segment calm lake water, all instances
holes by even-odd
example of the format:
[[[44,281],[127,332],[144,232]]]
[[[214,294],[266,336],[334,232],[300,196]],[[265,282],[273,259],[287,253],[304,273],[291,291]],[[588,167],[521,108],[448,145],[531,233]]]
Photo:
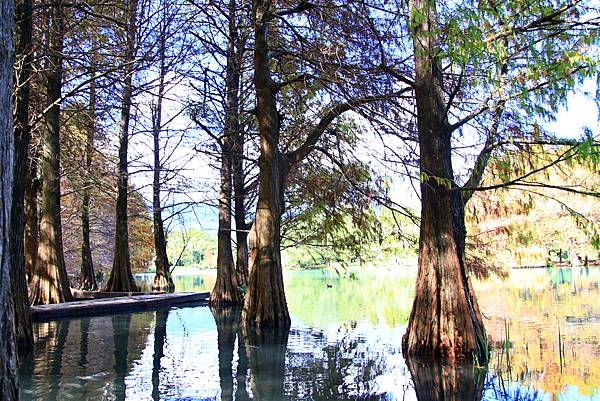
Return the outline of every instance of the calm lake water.
[[[239,310],[214,313],[206,306],[181,307],[133,314],[65,320],[34,324],[36,343],[33,355],[23,355],[20,367],[21,395],[23,400],[291,400],[600,400],[600,268],[576,271],[537,269],[513,271],[508,280],[493,279],[474,283],[490,339],[495,348],[489,370],[435,365],[417,360],[405,360],[401,351],[401,338],[406,326],[414,292],[414,271],[381,269],[376,273],[357,273],[358,279],[343,278],[329,271],[294,271],[285,273],[286,293],[292,320],[291,331],[284,333],[262,332],[245,336],[241,334]],[[176,283],[180,291],[209,290],[214,284],[215,274],[176,277]]]

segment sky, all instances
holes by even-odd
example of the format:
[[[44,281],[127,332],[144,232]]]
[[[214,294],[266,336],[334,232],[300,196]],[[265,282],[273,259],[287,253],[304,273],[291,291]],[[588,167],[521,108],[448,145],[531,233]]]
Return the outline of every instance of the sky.
[[[600,120],[599,109],[600,105],[596,105],[594,99],[596,88],[596,79],[588,79],[575,91],[567,96],[567,106],[561,106],[556,116],[556,121],[546,125],[547,129],[551,130],[558,134],[571,138],[577,138],[581,136],[584,128],[590,128],[595,135],[600,135]]]
[[[196,182],[203,190],[197,191],[191,190],[183,196],[178,197],[183,200],[194,200],[202,203],[195,207],[193,212],[186,215],[184,223],[188,228],[193,227],[198,228],[211,232],[216,231],[218,226],[216,208],[206,205],[207,200],[215,205],[217,194],[219,178],[219,171],[209,165],[210,161],[206,156],[197,155],[190,159],[196,153],[188,146],[183,146],[174,152],[173,159],[187,162],[185,171],[182,171],[182,182]],[[556,116],[556,121],[542,124],[546,129],[555,133],[559,137],[575,139],[582,136],[585,128],[589,129],[596,135],[600,134],[600,121],[599,108],[594,99],[596,88],[596,79],[588,79],[573,92],[568,95],[565,106],[560,106]],[[390,193],[392,200],[412,208],[418,210],[420,205],[417,182],[410,183],[407,178],[401,179],[393,175],[397,173],[388,170],[381,172],[393,178]],[[148,202],[152,199],[148,184],[151,180],[151,173],[131,175],[132,183],[138,188],[142,188]],[[143,154],[149,163],[151,159],[150,145],[147,137],[142,136],[132,141],[134,150],[133,154]],[[173,88],[172,96],[176,99],[175,103],[165,109],[179,107],[187,95],[182,87]],[[188,116],[182,115],[170,123],[172,128],[188,127],[190,123]],[[470,167],[469,163],[456,159],[454,162],[456,171]],[[373,152],[366,150],[361,158],[374,158],[377,153],[381,153],[382,148]],[[370,146],[381,147],[376,141],[368,141]],[[373,160],[375,166],[382,166],[381,162]],[[180,223],[174,222],[169,227],[175,227]]]

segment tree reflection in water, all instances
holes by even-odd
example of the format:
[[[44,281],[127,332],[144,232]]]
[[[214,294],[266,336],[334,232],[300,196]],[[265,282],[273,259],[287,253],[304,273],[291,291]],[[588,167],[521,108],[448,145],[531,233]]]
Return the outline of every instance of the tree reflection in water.
[[[251,399],[255,401],[278,400],[322,400],[326,399],[345,400],[382,400],[387,398],[384,394],[376,394],[375,379],[385,371],[385,362],[381,355],[371,354],[360,345],[363,340],[349,336],[333,343],[309,330],[270,329],[252,330],[241,330],[241,310],[237,308],[228,309],[212,309],[217,328],[218,341],[219,375],[222,401],[246,401]],[[301,351],[287,345],[291,335],[296,345],[303,344]],[[237,366],[235,356],[237,335]],[[307,347],[313,352],[304,352]]]
[[[217,331],[218,353],[219,376],[221,391],[221,401],[233,401],[233,360],[236,336],[238,332],[241,315],[241,309],[237,308],[210,308],[215,320]]]
[[[490,400],[523,401],[541,401],[543,397],[541,393],[530,387],[525,387],[511,380],[507,380],[497,373],[489,374],[486,369],[467,364],[446,364],[430,359],[423,359],[416,357],[406,359],[418,401],[471,401]]]
[[[115,377],[113,382],[114,388],[114,396],[116,401],[125,400],[126,398],[126,386],[125,379],[127,375],[128,365],[127,361],[128,355],[129,336],[131,323],[131,314],[119,316],[112,316],[112,321],[114,342],[114,367]]]
[[[486,375],[486,370],[474,367],[473,365],[445,364],[429,359],[422,359],[413,357],[405,359],[410,372],[418,400],[421,401],[429,400],[434,401],[478,401],[482,399]]]
[[[286,352],[288,343],[289,327],[282,328],[244,329],[246,354],[247,353],[250,369],[250,381],[253,398],[256,401],[279,400],[285,400],[284,391],[284,383],[286,359]]]
[[[160,392],[159,388],[160,384],[161,360],[164,355],[164,351],[166,342],[166,337],[167,333],[166,330],[169,311],[168,309],[164,309],[155,311],[154,343],[152,371],[152,399],[156,401],[160,400]]]

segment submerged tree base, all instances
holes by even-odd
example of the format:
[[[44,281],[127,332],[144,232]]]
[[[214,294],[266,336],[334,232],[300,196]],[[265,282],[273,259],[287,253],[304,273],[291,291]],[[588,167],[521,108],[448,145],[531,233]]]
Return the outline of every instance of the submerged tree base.
[[[408,355],[426,355],[451,361],[458,359],[485,361],[488,356],[487,337],[478,306],[451,235],[443,235],[438,237],[432,236],[427,239],[422,239],[417,280],[416,293],[407,329],[402,342],[404,353]]]

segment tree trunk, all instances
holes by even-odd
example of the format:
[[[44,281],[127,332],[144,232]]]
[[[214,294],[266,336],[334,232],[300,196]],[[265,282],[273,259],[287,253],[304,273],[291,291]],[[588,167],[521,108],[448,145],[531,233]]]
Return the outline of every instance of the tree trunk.
[[[32,53],[32,5],[31,0],[21,0],[17,6],[15,14],[17,38],[16,43],[16,52],[19,62],[16,74],[14,143],[14,160],[13,171],[26,171],[29,163],[28,156],[31,133],[29,121],[29,104],[30,86],[29,81],[31,73]],[[11,279],[15,311],[17,340],[22,347],[33,347],[33,335],[29,304],[29,299],[25,266],[24,234],[25,230],[25,216],[24,209],[27,174],[16,174],[13,178],[13,194],[11,215],[10,234],[11,242],[10,246],[11,258]]]
[[[239,87],[240,83],[239,68],[237,61],[236,47],[237,43],[236,0],[229,0],[228,22],[229,30],[227,53],[226,78],[226,103],[224,133],[221,145],[221,183],[219,201],[219,221],[217,267],[217,277],[215,286],[211,294],[210,303],[212,307],[221,307],[240,304],[242,300],[238,278],[235,271],[232,250],[231,225],[232,175],[233,149],[234,138],[240,132],[239,121]]]
[[[36,264],[31,286],[31,303],[35,305],[59,303],[72,301],[70,286],[68,281],[63,252],[60,196],[60,102],[62,82],[63,40],[65,29],[63,11],[63,2],[59,1],[52,8],[50,34],[49,75],[47,81],[47,99],[48,111],[45,115],[45,122],[44,139],[42,153],[42,204],[40,216],[41,221],[38,254],[38,260]]]
[[[485,359],[487,355],[485,330],[481,322],[481,317],[462,262],[462,246],[456,236],[460,229],[454,215],[457,202],[452,200],[451,189],[454,183],[451,159],[451,134],[446,116],[442,77],[437,57],[437,17],[434,0],[411,0],[409,4],[411,12],[416,74],[415,91],[417,106],[421,180],[421,222],[419,246],[419,263],[415,298],[407,329],[403,339],[403,348],[407,354],[430,355],[449,359],[462,358],[469,359],[474,358]]]
[[[471,366],[445,364],[435,361],[407,358],[406,362],[412,377],[413,384],[418,401],[481,401],[484,388],[486,371],[482,369],[475,369]]]
[[[169,312],[168,308],[163,310],[157,310],[155,313],[154,346],[152,376],[152,399],[156,401],[160,401],[160,384],[161,360],[164,355],[164,349],[167,337],[167,324]]]
[[[248,255],[247,232],[245,199],[246,195],[245,186],[245,176],[243,168],[244,148],[244,136],[240,123],[240,84],[244,50],[244,41],[240,38],[236,10],[236,0],[230,0],[229,9],[229,39],[227,76],[228,98],[228,115],[227,119],[232,138],[231,155],[234,198],[234,215],[236,231],[236,271],[239,285],[246,287],[248,283]]]
[[[167,22],[165,17],[162,22],[160,41],[160,73],[157,104],[153,111],[153,133],[154,155],[153,194],[153,221],[155,253],[155,263],[156,271],[152,289],[156,291],[163,291],[172,292],[176,289],[171,276],[170,266],[168,259],[162,214],[161,197],[161,176],[162,166],[160,158],[160,135],[162,128],[162,104],[164,96],[165,86],[164,82],[167,71],[165,61],[165,45],[167,33]]]
[[[246,215],[245,198],[246,194],[245,187],[245,180],[243,168],[243,162],[244,136],[240,129],[234,137],[232,149],[233,188],[234,190],[234,215],[236,231],[236,269],[239,285],[246,287],[248,284],[248,230],[249,226],[246,222]]]
[[[95,75],[96,64],[95,53],[91,56],[90,74],[89,109],[89,117],[84,158],[85,168],[86,166],[84,187],[82,193],[82,209],[81,213],[82,233],[81,260],[81,264],[79,288],[83,290],[93,291],[98,289],[94,271],[90,241],[90,194],[93,183],[91,178],[92,172],[92,166],[94,139],[96,127],[96,88]],[[95,41],[92,38],[92,51],[95,52]]]
[[[255,45],[254,50],[254,81],[257,99],[257,116],[260,140],[260,155],[259,162],[260,180],[256,216],[250,235],[249,276],[248,288],[244,306],[243,318],[245,325],[290,327],[290,319],[284,292],[280,246],[280,227],[283,204],[283,184],[289,165],[279,151],[280,125],[276,102],[276,91],[270,75],[267,39],[271,0],[254,0],[253,7]]]
[[[133,69],[132,64],[135,58],[136,15],[137,11],[137,0],[129,0],[128,7],[128,16],[129,20],[127,34],[126,55],[124,59],[126,65],[124,75],[124,88],[122,102],[120,125],[118,176],[118,190],[116,208],[116,218],[115,245],[112,270],[104,290],[110,292],[137,292],[138,288],[132,275],[129,248],[128,225],[128,213],[127,209],[128,201],[128,143],[130,116],[132,101],[132,81]]]
[[[32,154],[27,167],[26,176],[26,182],[24,206],[25,220],[24,248],[25,252],[25,270],[29,283],[31,283],[37,262],[38,257],[39,235],[38,195],[40,182],[38,175],[38,165],[37,161],[39,157],[39,151]]]
[[[242,299],[237,279],[234,268],[231,239],[231,144],[231,140],[228,136],[223,139],[221,159],[221,186],[219,200],[219,221],[218,242],[217,265],[217,276],[215,285],[210,297],[210,305],[217,308],[222,307],[229,306],[241,303]]]
[[[12,199],[13,159],[13,131],[11,94],[12,90],[13,60],[13,42],[12,38],[13,20],[13,4],[12,0],[0,2],[0,164],[2,168],[0,172],[0,220],[1,224],[0,233],[0,374],[0,401],[6,401],[17,400],[19,396],[17,368],[17,356],[15,340],[15,323],[14,310],[12,298],[10,266],[11,262],[10,251],[10,226]]]

